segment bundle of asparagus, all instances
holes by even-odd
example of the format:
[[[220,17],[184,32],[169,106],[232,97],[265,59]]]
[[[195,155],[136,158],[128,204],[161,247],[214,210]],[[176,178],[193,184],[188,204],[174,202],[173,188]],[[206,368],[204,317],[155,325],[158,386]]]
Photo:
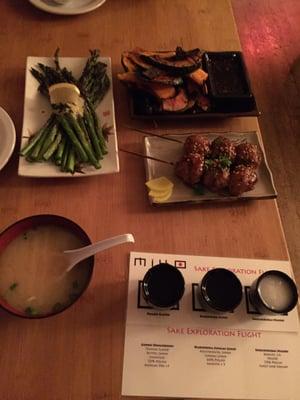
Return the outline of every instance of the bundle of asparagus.
[[[45,125],[29,138],[28,142],[22,149],[20,154],[30,162],[52,161],[63,171],[72,173],[77,172],[82,172],[82,165],[87,164],[91,165],[98,169],[101,168],[100,160],[107,154],[107,135],[98,118],[95,109],[106,93],[110,86],[110,82],[106,72],[107,65],[99,61],[99,50],[90,50],[90,55],[79,79],[75,79],[71,71],[61,67],[59,61],[59,49],[54,54],[54,68],[49,66],[39,63],[36,69],[32,67],[31,72],[39,83],[38,90],[50,100],[53,112]]]

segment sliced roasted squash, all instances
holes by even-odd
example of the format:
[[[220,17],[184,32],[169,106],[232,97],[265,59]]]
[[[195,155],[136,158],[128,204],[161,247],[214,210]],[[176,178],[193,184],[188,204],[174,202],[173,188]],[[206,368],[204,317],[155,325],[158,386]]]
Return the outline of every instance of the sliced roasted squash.
[[[208,97],[200,94],[197,98],[196,103],[197,101],[197,105],[204,111],[208,111],[209,110],[211,105]]]
[[[171,74],[180,75],[184,75],[193,72],[201,66],[201,60],[196,61],[191,58],[182,59],[176,60],[171,60],[163,58],[158,55],[150,56],[142,54],[141,53],[140,57],[143,61],[154,66],[166,71]]]
[[[128,52],[123,52],[121,58],[121,62],[125,71],[130,72],[135,72],[138,70],[138,66],[132,61],[128,55]]]
[[[198,84],[201,85],[203,85],[204,81],[207,79],[208,75],[203,69],[199,68],[193,72],[189,74],[189,77]]]
[[[186,51],[180,47],[177,47],[175,51],[161,50],[163,51],[147,51],[140,48],[135,48],[133,51],[141,55],[153,57],[154,56],[158,56],[161,58],[171,61],[182,60],[187,59],[189,58],[195,62],[199,62],[202,57],[202,51],[198,48]]]
[[[178,93],[175,97],[167,99],[163,101],[162,106],[163,111],[174,112],[178,112],[186,110],[188,105],[189,101],[184,90],[180,89]]]
[[[138,89],[144,90],[158,98],[159,100],[163,100],[171,98],[176,96],[176,89],[174,86],[168,85],[163,84],[151,81],[141,80],[140,75],[134,72],[126,72],[117,75],[119,80],[129,86],[134,87]]]
[[[154,82],[150,82],[146,84],[151,92],[158,98],[162,100],[173,98],[176,96],[176,89],[174,86],[166,85]]]
[[[187,92],[188,97],[191,98],[196,98],[201,92],[202,94],[202,87],[198,85],[195,81],[188,77],[185,82],[185,88]]]
[[[175,56],[176,56],[176,51],[170,51],[166,50],[158,51],[149,51],[138,48],[136,48],[135,51],[146,56],[159,56],[163,58],[171,58]]]
[[[119,80],[122,82],[130,84],[137,84],[139,80],[138,77],[138,75],[134,72],[128,71],[130,72],[121,73],[117,74]]]
[[[166,73],[163,71],[155,67],[152,67],[148,69],[141,72],[141,76],[147,80],[150,80],[154,82],[162,83],[168,85],[172,85],[177,86],[183,84],[183,80],[182,77],[171,76]]]
[[[150,64],[143,60],[139,54],[132,51],[133,52],[128,52],[128,56],[132,62],[138,66],[143,69],[147,69],[151,67],[151,64]]]

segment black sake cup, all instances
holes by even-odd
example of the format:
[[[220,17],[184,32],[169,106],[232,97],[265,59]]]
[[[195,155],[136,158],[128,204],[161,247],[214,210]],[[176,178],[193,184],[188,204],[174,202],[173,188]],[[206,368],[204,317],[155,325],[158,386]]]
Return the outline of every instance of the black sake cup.
[[[148,270],[143,279],[142,284],[142,290],[144,299],[146,300],[148,304],[156,308],[165,309],[169,309],[177,305],[184,293],[185,287],[185,282],[182,273],[175,267],[167,263],[161,263],[154,266]]]
[[[224,268],[216,268],[207,272],[198,286],[198,295],[201,305],[207,310],[213,312],[232,312],[240,303],[242,299],[242,286],[240,281],[234,273]]]

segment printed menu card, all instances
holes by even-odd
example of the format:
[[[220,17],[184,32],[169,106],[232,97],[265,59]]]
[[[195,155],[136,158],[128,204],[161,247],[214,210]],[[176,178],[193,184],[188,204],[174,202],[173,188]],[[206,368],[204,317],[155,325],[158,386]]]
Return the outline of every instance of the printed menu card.
[[[262,315],[251,304],[249,297],[250,285],[264,272],[270,270],[278,270],[292,276],[291,264],[287,261],[223,258],[132,252],[130,256],[127,311],[123,372],[122,395],[155,397],[272,400],[296,400],[297,361],[300,346],[298,314],[296,308],[287,314]],[[243,285],[243,300],[233,312],[225,313],[214,313],[205,309],[199,300],[197,293],[198,286],[205,274],[213,268],[225,268],[234,272]],[[178,268],[184,276],[185,284],[185,292],[179,303],[171,309],[155,309],[146,302],[142,293],[142,280],[148,269],[161,262],[166,262]]]

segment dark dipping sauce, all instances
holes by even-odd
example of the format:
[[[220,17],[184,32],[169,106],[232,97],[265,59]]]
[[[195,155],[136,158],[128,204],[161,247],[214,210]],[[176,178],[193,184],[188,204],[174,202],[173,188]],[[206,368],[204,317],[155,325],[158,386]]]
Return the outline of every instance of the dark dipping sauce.
[[[238,51],[227,51],[223,52],[207,52],[203,54],[203,68],[208,74],[207,84],[208,86],[208,94],[211,102],[212,108],[216,110],[229,113],[240,112],[244,112],[256,109],[256,103],[251,88],[246,67],[242,53]]]
[[[221,58],[210,61],[210,66],[212,75],[214,79],[215,93],[217,95],[225,95],[236,96],[243,95],[249,93],[246,81],[244,77],[239,59],[233,55],[226,58]]]
[[[142,284],[143,294],[146,301],[151,305],[158,308],[170,308],[176,305],[182,297],[184,293],[185,282],[182,273],[175,267],[166,263],[161,263],[149,269],[145,275]]]
[[[226,269],[221,268],[217,268],[208,272],[203,278],[200,287],[200,299],[202,303],[206,303],[209,308],[221,312],[225,312],[232,311],[240,304],[242,297],[242,286],[240,281],[233,272]]]

